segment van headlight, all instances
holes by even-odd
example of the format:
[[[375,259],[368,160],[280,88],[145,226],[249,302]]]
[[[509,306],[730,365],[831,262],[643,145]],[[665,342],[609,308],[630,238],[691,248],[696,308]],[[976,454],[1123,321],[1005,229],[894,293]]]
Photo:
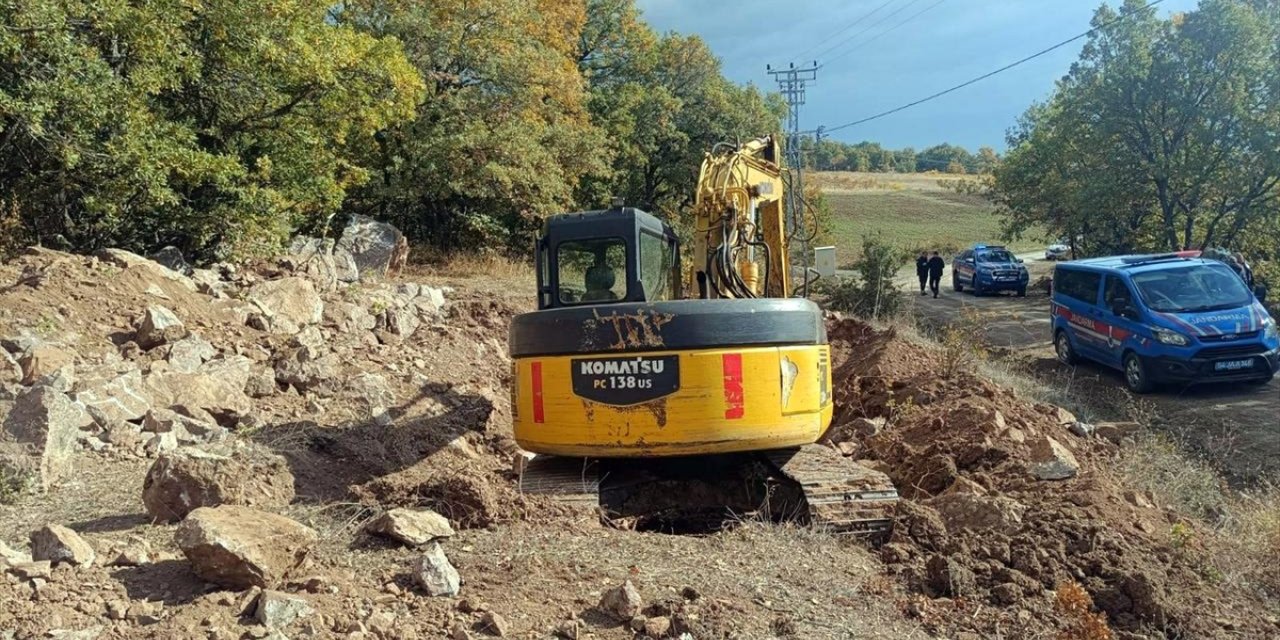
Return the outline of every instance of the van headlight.
[[[1182,334],[1162,328],[1154,328],[1154,334],[1158,341],[1164,344],[1178,346],[1186,346],[1190,344],[1190,340]]]
[[[1264,339],[1269,340],[1280,340],[1280,328],[1278,328],[1277,322],[1273,319],[1268,318],[1264,325]]]

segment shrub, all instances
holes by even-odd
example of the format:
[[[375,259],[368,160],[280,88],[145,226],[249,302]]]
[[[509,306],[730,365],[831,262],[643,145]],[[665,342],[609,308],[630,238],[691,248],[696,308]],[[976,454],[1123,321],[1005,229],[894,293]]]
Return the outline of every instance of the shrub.
[[[894,284],[894,276],[909,257],[902,251],[884,242],[877,236],[864,238],[861,257],[852,266],[857,275],[851,278],[842,278],[825,288],[828,308],[848,312],[863,318],[882,319],[894,316],[901,307],[902,294]]]

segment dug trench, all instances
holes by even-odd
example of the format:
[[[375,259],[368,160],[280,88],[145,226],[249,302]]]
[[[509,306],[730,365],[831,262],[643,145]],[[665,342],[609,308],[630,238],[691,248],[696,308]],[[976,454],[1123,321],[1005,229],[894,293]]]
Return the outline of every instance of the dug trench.
[[[123,251],[94,258],[39,250],[0,268],[0,364],[6,438],[26,437],[20,457],[34,462],[42,489],[8,485],[0,512],[0,632],[12,638],[470,637],[735,638],[1090,637],[1083,630],[1129,637],[1274,637],[1276,602],[1257,590],[1229,588],[1206,577],[1189,540],[1201,526],[1125,485],[1111,469],[1120,448],[1106,437],[1121,426],[1086,428],[1053,406],[1035,404],[971,373],[940,379],[938,351],[850,319],[830,316],[837,410],[826,445],[890,476],[902,495],[891,539],[879,546],[752,518],[707,511],[699,522],[660,522],[630,530],[601,526],[595,515],[520,493],[507,399],[511,370],[503,342],[510,317],[529,308],[521,281],[501,292],[417,273],[341,283],[326,263],[293,253],[265,263],[182,275]],[[256,511],[243,527],[281,515],[315,533],[302,559],[263,589],[219,583],[181,533],[212,519],[185,513],[200,505],[217,512],[237,504]],[[442,553],[385,536],[385,514],[392,509],[435,510],[456,532],[438,540]],[[460,592],[434,597],[420,567],[446,555],[460,575]],[[183,460],[195,465],[177,503],[156,489]],[[286,620],[266,615],[283,596],[302,602],[308,612]],[[644,597],[631,607],[611,607],[622,583],[632,581]],[[32,442],[31,421],[65,436]],[[66,543],[42,565],[51,534]],[[199,477],[203,459],[222,471]],[[698,533],[675,537],[643,529]]]

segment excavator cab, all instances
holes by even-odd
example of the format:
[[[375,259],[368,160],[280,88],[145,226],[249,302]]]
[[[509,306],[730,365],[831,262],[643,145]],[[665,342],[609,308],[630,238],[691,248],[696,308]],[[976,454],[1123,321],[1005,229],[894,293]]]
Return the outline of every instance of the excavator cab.
[[[536,246],[538,304],[539,310],[627,302],[656,302],[681,298],[680,249],[678,238],[670,226],[656,217],[639,209],[618,206],[612,209],[559,215],[548,220]]]

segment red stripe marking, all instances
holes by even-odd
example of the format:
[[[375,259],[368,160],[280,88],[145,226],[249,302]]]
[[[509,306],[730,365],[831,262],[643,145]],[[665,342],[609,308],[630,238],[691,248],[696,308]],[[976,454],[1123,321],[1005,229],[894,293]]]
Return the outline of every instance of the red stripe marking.
[[[533,362],[531,365],[532,389],[533,399],[533,415],[535,423],[544,423],[544,404],[543,395],[542,366],[542,362]]]
[[[722,362],[724,381],[723,385],[726,404],[725,418],[730,420],[743,418],[744,412],[744,403],[745,397],[742,380],[742,354],[723,354]]]

